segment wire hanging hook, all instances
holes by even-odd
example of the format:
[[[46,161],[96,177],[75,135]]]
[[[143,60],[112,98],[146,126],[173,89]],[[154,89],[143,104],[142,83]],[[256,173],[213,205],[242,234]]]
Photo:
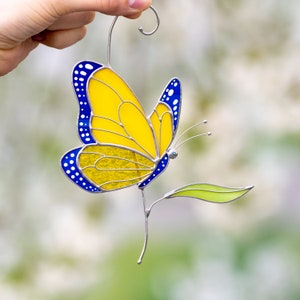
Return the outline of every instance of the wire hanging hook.
[[[118,18],[118,16],[117,16],[114,18],[109,30],[108,37],[107,56],[107,64],[110,68],[111,66],[111,47],[112,33],[115,25]],[[152,35],[158,30],[160,23],[160,19],[158,14],[155,8],[151,5],[149,8],[153,11],[156,17],[156,22],[157,22],[156,26],[152,31],[148,32],[144,31],[143,27],[141,25],[138,29],[142,34],[148,36]]]
[[[158,30],[160,23],[160,19],[158,14],[156,10],[153,6],[148,7],[154,12],[156,18],[156,22],[157,22],[156,26],[152,31],[148,32],[146,32],[144,31],[142,26],[141,25],[138,29],[142,34],[147,36],[152,35]]]

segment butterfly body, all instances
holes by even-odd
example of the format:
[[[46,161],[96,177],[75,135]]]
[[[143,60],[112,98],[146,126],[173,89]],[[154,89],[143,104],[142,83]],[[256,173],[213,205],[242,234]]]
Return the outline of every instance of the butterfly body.
[[[135,184],[142,189],[167,168],[169,158],[169,149],[177,130],[181,105],[181,89],[179,80],[175,78],[170,81],[152,112],[147,118],[144,110],[135,95],[125,82],[110,68],[98,63],[89,61],[82,61],[75,66],[73,72],[73,85],[79,104],[78,133],[83,143],[82,147],[71,150],[63,156],[61,163],[63,170],[72,181],[85,190],[92,192],[105,192],[124,188]]]

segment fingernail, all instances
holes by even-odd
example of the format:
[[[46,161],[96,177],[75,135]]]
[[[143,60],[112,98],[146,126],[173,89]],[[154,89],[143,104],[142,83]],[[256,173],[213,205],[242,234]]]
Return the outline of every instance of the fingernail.
[[[134,9],[142,9],[146,7],[148,3],[148,0],[129,0],[129,2],[128,2],[130,7]]]

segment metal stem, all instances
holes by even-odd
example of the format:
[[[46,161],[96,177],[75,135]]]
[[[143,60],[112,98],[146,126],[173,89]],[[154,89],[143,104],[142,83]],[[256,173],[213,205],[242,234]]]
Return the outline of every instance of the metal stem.
[[[148,234],[148,220],[150,213],[151,212],[147,209],[146,208],[146,201],[144,191],[143,189],[141,190],[142,194],[143,205],[144,215],[145,227],[144,236],[144,241],[142,250],[139,258],[137,262],[139,264],[141,264],[147,248],[149,232]]]

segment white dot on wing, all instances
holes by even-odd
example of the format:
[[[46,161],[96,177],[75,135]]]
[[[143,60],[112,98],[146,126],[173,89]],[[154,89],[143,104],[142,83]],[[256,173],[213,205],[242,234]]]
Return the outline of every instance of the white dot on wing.
[[[168,92],[168,95],[171,96],[174,94],[174,90],[172,89],[171,88]]]
[[[93,70],[93,66],[91,64],[87,63],[86,65],[85,63],[85,68],[89,70]]]

